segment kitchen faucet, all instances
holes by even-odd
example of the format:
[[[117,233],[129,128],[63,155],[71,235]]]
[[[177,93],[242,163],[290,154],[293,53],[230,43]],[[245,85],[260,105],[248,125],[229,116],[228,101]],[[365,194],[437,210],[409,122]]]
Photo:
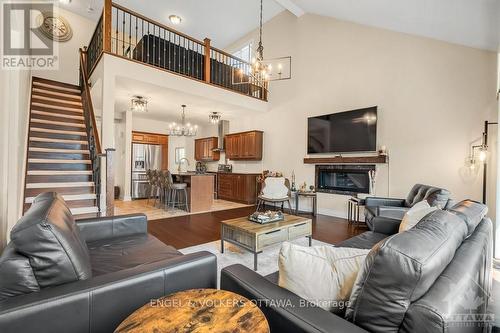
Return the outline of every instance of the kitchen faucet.
[[[189,160],[186,158],[184,157],[179,160],[178,171],[180,174],[181,170],[182,162],[185,160],[186,161],[188,166],[190,165]]]

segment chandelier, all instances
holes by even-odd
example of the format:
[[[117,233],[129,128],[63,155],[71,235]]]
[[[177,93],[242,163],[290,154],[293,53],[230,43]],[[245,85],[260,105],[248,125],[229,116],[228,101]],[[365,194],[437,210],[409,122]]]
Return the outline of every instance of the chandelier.
[[[288,56],[276,58],[264,59],[264,47],[262,41],[263,19],[263,0],[261,0],[260,4],[259,42],[256,51],[256,57],[253,58],[250,66],[244,62],[237,63],[233,69],[233,84],[256,84],[267,89],[267,82],[272,81],[291,79],[291,56]]]
[[[198,126],[196,125],[191,125],[188,121],[186,124],[186,120],[185,111],[186,105],[181,105],[182,109],[181,118],[180,123],[173,122],[169,124],[168,135],[175,136],[195,136],[197,133]]]
[[[209,114],[209,122],[212,124],[218,124],[221,118],[221,114],[217,112],[213,112]]]
[[[136,95],[138,96],[133,96],[131,100],[131,111],[138,112],[146,112],[148,111],[147,106],[148,102],[146,98],[142,96],[140,96]]]

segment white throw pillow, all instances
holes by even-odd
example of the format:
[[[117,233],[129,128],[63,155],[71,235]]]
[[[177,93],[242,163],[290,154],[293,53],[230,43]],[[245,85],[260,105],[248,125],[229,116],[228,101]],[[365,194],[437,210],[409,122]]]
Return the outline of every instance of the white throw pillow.
[[[438,209],[437,207],[430,207],[429,203],[425,200],[424,200],[417,203],[406,212],[401,223],[399,227],[399,232],[407,231],[413,227],[424,217],[431,212]]]
[[[346,308],[355,281],[359,270],[366,256],[371,250],[328,246],[304,247],[285,242],[282,245],[279,257],[279,285],[318,306],[328,311],[341,312]]]

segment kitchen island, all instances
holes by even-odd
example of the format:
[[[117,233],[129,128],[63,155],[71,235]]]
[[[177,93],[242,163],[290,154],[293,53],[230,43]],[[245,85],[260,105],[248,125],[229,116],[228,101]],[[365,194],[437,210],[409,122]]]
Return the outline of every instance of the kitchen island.
[[[210,211],[214,202],[214,186],[215,182],[214,175],[209,173],[201,174],[193,172],[182,172],[178,173],[174,173],[173,175],[175,182],[187,183],[188,187],[188,203],[189,211],[193,213],[198,212]]]

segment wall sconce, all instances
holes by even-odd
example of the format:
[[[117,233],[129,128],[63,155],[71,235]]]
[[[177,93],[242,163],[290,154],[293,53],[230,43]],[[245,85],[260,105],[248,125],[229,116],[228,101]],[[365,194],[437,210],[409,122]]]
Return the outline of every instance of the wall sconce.
[[[482,201],[485,205],[486,201],[486,194],[487,172],[488,145],[488,129],[490,125],[498,125],[498,122],[494,122],[484,121],[484,130],[482,134],[482,139],[480,145],[472,145],[469,160],[469,167],[471,170],[475,170],[478,160],[483,166],[483,180],[482,184],[483,190],[483,199]]]

